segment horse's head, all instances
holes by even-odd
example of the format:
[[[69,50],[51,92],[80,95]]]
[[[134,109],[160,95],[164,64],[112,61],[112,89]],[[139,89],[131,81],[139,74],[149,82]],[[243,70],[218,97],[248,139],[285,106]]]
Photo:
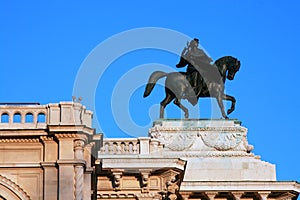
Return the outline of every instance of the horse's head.
[[[234,61],[230,63],[227,67],[228,71],[227,75],[227,79],[232,80],[234,79],[236,72],[238,72],[240,68],[240,61],[238,59],[234,59]]]

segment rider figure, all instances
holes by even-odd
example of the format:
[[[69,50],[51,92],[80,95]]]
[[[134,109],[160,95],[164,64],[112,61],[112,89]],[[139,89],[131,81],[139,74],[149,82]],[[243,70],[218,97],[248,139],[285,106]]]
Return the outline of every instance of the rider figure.
[[[198,96],[200,92],[201,76],[195,65],[199,66],[201,68],[205,66],[210,65],[210,62],[212,62],[212,59],[206,55],[204,51],[198,48],[199,43],[199,39],[195,38],[194,38],[182,52],[181,57],[182,57],[188,62],[184,65],[180,65],[179,63],[175,66],[179,68],[186,66],[187,65],[188,65],[187,70],[187,77],[189,81],[195,92],[195,95]],[[187,94],[190,95],[192,94]]]

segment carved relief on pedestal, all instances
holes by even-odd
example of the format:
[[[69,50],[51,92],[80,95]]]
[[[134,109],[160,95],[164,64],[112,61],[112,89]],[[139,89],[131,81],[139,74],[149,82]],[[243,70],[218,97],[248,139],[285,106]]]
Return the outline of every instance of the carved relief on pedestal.
[[[253,149],[253,146],[248,144],[247,137],[247,129],[243,127],[239,126],[211,127],[197,127],[181,125],[176,127],[156,125],[149,129],[149,135],[153,138],[157,139],[165,145],[165,150],[178,151],[238,151],[248,153]]]
[[[194,143],[197,136],[197,133],[183,132],[179,129],[172,130],[175,132],[170,133],[170,130],[165,128],[157,127],[152,127],[154,128],[150,128],[150,136],[153,138],[157,139],[165,145],[165,147],[171,150],[176,151],[181,151],[189,149]]]
[[[209,132],[200,132],[199,135],[205,145],[219,151],[235,150],[248,151],[252,150],[252,148],[248,144],[246,140],[243,139],[247,137],[246,136],[245,133],[241,132],[228,132],[230,131],[218,132],[211,131]]]

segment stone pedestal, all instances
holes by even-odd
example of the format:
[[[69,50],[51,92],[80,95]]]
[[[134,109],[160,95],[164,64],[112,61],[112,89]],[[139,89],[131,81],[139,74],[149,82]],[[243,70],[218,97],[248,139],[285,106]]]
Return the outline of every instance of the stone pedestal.
[[[149,135],[153,138],[158,139],[164,146],[163,157],[178,157],[187,161],[187,164],[183,181],[276,181],[275,165],[259,160],[259,156],[255,156],[251,151],[254,147],[248,144],[247,135],[247,129],[241,125],[241,122],[237,120],[210,120],[188,119],[181,119],[179,120],[171,119],[155,121],[153,126],[149,131]]]

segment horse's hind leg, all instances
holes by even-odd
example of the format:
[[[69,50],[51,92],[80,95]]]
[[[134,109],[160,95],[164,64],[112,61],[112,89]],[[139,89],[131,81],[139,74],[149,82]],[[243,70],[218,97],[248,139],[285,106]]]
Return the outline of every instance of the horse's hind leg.
[[[236,99],[232,96],[225,94],[224,93],[223,98],[224,100],[228,100],[232,102],[231,107],[231,108],[227,110],[227,114],[229,115],[231,113],[235,110],[235,107]]]
[[[179,99],[177,97],[174,101],[175,106],[176,105],[184,111],[185,117],[186,118],[190,117],[189,116],[189,113],[187,108],[181,104]]]
[[[226,119],[228,119],[227,115],[225,114],[224,107],[222,100],[223,100],[223,96],[222,95],[218,95],[216,98],[220,109],[223,117]]]
[[[168,93],[166,93],[166,96],[164,100],[162,102],[161,100],[160,107],[160,118],[164,118],[164,110],[167,104],[168,105],[175,97]]]

